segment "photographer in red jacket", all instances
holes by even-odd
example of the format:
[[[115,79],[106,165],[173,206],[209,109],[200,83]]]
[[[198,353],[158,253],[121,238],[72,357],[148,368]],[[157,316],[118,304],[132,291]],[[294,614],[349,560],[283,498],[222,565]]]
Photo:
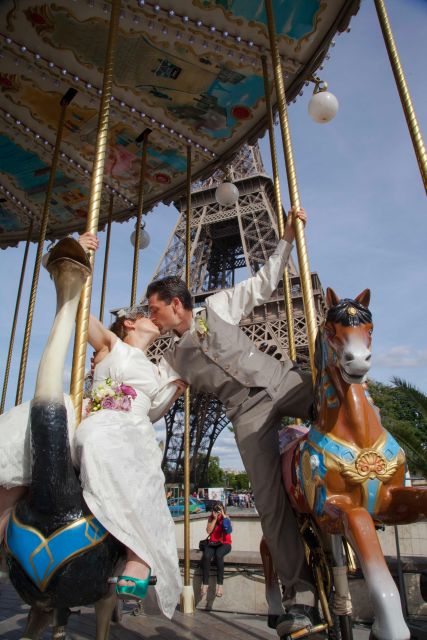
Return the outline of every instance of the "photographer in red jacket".
[[[203,581],[201,592],[202,597],[207,594],[209,581],[209,573],[211,561],[215,558],[217,567],[217,576],[216,597],[222,597],[223,593],[224,567],[224,558],[231,550],[232,541],[231,536],[232,528],[230,518],[227,516],[225,508],[220,501],[213,506],[211,515],[209,517],[206,529],[208,536],[208,541],[203,550],[203,554],[201,562],[202,567]]]

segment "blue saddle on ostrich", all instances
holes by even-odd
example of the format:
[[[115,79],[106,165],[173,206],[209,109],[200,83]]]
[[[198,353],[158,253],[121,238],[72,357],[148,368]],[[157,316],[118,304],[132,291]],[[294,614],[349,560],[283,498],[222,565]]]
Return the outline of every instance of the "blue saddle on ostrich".
[[[7,550],[19,563],[40,591],[44,591],[55,572],[72,558],[96,546],[106,538],[108,532],[93,515],[89,515],[72,522],[66,526],[59,529],[46,538],[43,534],[34,527],[26,525],[19,521],[14,511],[9,519],[5,540],[5,545]]]

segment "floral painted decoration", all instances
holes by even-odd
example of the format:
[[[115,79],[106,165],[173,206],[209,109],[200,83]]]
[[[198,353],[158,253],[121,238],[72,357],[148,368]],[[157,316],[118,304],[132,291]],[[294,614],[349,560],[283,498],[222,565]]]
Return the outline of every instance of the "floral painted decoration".
[[[136,399],[137,393],[133,387],[113,380],[110,378],[107,379],[92,389],[86,403],[84,412],[86,416],[102,409],[106,409],[130,412],[132,400]]]

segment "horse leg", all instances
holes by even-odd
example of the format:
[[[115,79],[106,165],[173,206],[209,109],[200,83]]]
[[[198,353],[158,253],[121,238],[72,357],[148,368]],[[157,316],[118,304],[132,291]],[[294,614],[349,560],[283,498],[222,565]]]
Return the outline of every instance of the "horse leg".
[[[110,624],[117,599],[114,588],[113,587],[108,595],[95,603],[96,621],[96,640],[108,640],[109,636]]]
[[[372,632],[377,640],[409,640],[410,633],[403,616],[399,592],[386,564],[372,518],[366,510],[360,507],[355,507],[343,501],[331,500],[326,509],[332,517],[342,519],[346,536],[358,557],[374,608],[375,616]]]
[[[264,537],[262,537],[260,545],[260,552],[264,569],[266,598],[268,606],[268,626],[271,628],[276,628],[277,620],[279,616],[285,613],[282,601],[282,596],[277,574],[274,568],[271,554],[266,541]]]
[[[410,524],[427,518],[427,488],[418,487],[391,487],[388,493],[390,501],[387,506],[387,513],[391,513],[395,524]]]
[[[52,613],[35,607],[31,607],[27,620],[27,622],[24,634],[21,640],[38,640],[45,629],[48,627],[52,620]]]

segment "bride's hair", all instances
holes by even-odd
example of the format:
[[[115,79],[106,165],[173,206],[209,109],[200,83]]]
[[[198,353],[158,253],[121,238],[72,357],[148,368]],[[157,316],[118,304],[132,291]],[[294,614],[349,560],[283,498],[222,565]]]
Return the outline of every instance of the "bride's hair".
[[[146,313],[138,309],[138,307],[134,307],[127,310],[123,309],[119,311],[114,322],[113,322],[109,328],[113,333],[119,337],[119,339],[124,340],[129,333],[129,330],[125,327],[124,323],[126,319],[135,320],[142,317],[146,317]]]

